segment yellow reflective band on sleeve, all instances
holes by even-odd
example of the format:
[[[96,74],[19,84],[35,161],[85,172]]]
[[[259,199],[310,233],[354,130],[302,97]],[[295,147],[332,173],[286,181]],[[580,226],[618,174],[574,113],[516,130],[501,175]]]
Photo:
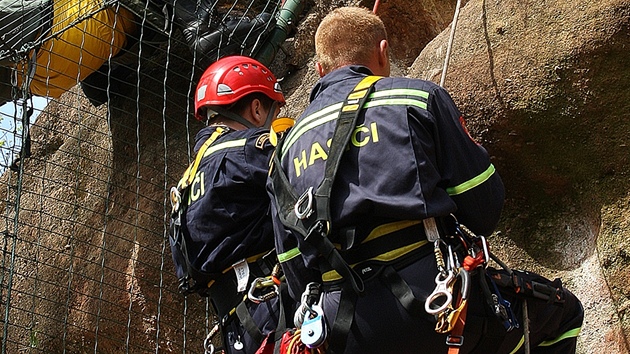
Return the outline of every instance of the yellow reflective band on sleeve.
[[[538,346],[550,346],[555,344],[565,339],[578,337],[581,331],[581,327],[579,327],[568,331],[564,333],[555,339],[546,341],[544,341]]]
[[[559,342],[565,339],[577,337],[581,331],[581,327],[567,331],[555,339],[547,341],[544,341],[537,346],[550,346]],[[524,337],[521,337],[520,341],[518,342],[516,346],[509,354],[513,354],[517,353],[524,343]]]
[[[456,186],[447,188],[446,191],[450,197],[451,196],[461,194],[476,187],[480,185],[489,179],[495,172],[495,167],[491,163],[487,170],[486,170],[477,176],[471,179]]]
[[[278,260],[281,264],[282,263],[286,262],[300,255],[301,254],[298,248],[296,247],[292,249],[277,255]]]
[[[428,240],[423,240],[418,242],[390,251],[369,259],[365,261],[377,261],[388,262],[392,261],[413,251],[423,246],[428,244]],[[335,281],[343,278],[339,275],[337,271],[332,270],[322,274],[322,281],[325,282]],[[355,264],[350,266],[353,267],[357,265]]]

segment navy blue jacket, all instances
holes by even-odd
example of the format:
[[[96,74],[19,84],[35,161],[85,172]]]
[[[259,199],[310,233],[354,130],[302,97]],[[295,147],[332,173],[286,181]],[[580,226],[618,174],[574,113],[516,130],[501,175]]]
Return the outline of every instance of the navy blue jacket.
[[[360,115],[348,149],[343,155],[333,188],[330,202],[332,223],[331,236],[343,229],[366,223],[390,222],[398,220],[417,220],[454,214],[460,222],[477,234],[489,235],[497,225],[504,200],[504,187],[485,149],[472,139],[463,125],[463,118],[450,96],[443,88],[429,81],[415,79],[386,77],[378,81],[372,94]],[[323,177],[329,144],[342,103],[359,81],[371,73],[368,68],[360,66],[347,66],[334,71],[321,78],[312,91],[309,105],[288,134],[280,151],[281,165],[298,196],[310,187],[316,189]],[[276,248],[290,284],[302,270],[290,268],[305,266],[317,270],[316,255],[309,254],[309,244],[299,244],[304,263],[287,261],[296,259],[298,241],[284,230],[279,220],[274,220],[276,231]],[[294,295],[302,290],[292,289]]]
[[[237,131],[232,130],[219,137],[206,151],[199,165],[197,175],[190,187],[189,199],[182,202],[189,204],[182,216],[182,231],[189,243],[187,248],[199,250],[194,264],[198,269],[212,273],[221,272],[240,260],[270,251],[274,246],[273,229],[269,211],[269,197],[265,189],[270,157],[274,147],[268,141],[268,130],[260,128]],[[215,127],[210,126],[200,130],[196,137],[195,153],[214,131]]]

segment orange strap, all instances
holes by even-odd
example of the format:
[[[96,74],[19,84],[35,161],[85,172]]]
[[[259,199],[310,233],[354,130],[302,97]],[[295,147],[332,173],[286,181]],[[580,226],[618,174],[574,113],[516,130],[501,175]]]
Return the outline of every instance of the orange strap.
[[[459,315],[453,328],[450,333],[447,337],[446,342],[449,347],[448,354],[458,354],[461,346],[463,345],[463,339],[464,341],[463,333],[465,325],[466,316],[467,310],[467,300]]]

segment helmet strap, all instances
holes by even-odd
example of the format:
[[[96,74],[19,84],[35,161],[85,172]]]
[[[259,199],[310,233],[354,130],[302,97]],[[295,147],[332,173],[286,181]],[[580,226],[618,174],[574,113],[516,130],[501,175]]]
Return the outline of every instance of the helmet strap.
[[[263,126],[264,128],[269,129],[274,118],[275,114],[275,112],[278,106],[278,102],[274,100],[271,106],[267,116],[265,122]]]
[[[241,116],[226,109],[220,106],[209,106],[208,109],[215,112],[224,117],[239,123],[247,127],[248,128],[256,128],[256,126],[252,123]]]

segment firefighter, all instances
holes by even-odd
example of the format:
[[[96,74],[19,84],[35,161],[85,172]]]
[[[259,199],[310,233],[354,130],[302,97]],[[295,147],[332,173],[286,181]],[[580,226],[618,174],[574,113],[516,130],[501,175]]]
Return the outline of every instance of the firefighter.
[[[174,205],[170,237],[176,272],[180,282],[180,289],[184,294],[195,293],[210,297],[222,326],[227,353],[254,353],[268,335],[276,330],[281,321],[279,296],[283,288],[278,266],[274,251],[274,239],[266,183],[270,158],[273,148],[269,141],[269,126],[285,103],[282,91],[273,73],[262,64],[252,58],[241,56],[228,56],[213,63],[203,74],[198,83],[195,98],[196,118],[209,124],[196,134],[195,159],[176,188],[172,189]]]
[[[559,284],[526,272],[492,271],[478,265],[464,267],[462,260],[475,256],[484,264],[490,256],[481,235],[490,235],[497,225],[504,202],[504,186],[485,149],[469,137],[461,114],[446,90],[430,81],[391,77],[386,30],[380,18],[365,8],[345,7],[334,10],[323,19],[315,34],[316,66],[320,79],[311,92],[309,105],[277,148],[271,178],[276,246],[292,296],[303,303],[295,318],[296,323],[303,321],[300,336],[305,346],[334,353],[442,353],[450,352],[505,353],[523,352],[526,343],[533,353],[575,353],[576,340],[583,318],[583,310],[577,298]],[[508,275],[514,275],[525,284],[543,284],[545,300],[521,295],[522,290],[498,279],[512,279]],[[525,335],[522,308],[523,299],[527,300],[529,330]],[[452,302],[463,305],[449,310],[455,317],[441,317]],[[438,326],[440,319],[447,321],[446,327]],[[441,302],[432,302],[442,296]]]

